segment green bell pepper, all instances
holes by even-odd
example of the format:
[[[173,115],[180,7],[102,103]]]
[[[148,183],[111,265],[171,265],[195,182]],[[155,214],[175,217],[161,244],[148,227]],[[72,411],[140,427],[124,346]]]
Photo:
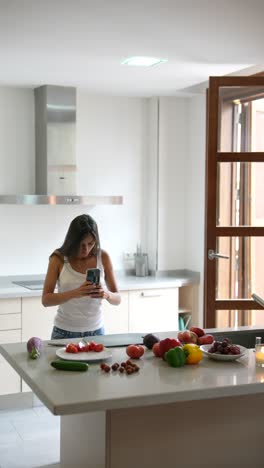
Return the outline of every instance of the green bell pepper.
[[[186,357],[184,352],[182,348],[180,347],[176,347],[171,349],[165,353],[165,359],[170,366],[175,367],[181,367],[185,365],[186,361]]]

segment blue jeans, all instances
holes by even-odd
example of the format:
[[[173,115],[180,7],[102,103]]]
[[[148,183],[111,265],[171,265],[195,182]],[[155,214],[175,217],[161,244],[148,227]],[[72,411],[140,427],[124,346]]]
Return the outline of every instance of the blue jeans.
[[[79,332],[74,332],[61,329],[55,326],[54,326],[52,331],[51,340],[58,339],[69,339],[81,337],[93,336],[100,335],[104,335],[105,331],[103,326],[99,329],[93,331]]]

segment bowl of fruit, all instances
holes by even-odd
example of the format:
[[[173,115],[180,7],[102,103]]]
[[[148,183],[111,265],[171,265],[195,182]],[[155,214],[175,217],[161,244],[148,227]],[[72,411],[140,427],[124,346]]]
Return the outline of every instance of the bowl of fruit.
[[[234,361],[242,357],[246,353],[247,349],[240,345],[236,344],[232,344],[231,339],[225,338],[221,341],[215,341],[211,344],[201,345],[200,348],[206,356],[212,359],[220,361]]]

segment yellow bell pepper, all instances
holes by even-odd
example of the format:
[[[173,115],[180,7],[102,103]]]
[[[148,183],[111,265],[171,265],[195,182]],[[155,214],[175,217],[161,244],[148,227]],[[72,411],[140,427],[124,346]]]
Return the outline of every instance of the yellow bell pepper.
[[[187,344],[186,343],[183,347],[183,350],[186,356],[186,364],[197,364],[201,361],[203,357],[203,353],[199,347],[198,345],[191,343]]]

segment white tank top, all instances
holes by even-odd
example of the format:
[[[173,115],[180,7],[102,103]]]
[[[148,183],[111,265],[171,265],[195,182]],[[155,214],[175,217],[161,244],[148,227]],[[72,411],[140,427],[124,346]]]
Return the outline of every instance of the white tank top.
[[[76,332],[94,331],[102,327],[103,325],[102,299],[98,299],[87,297],[82,297],[80,298],[71,299],[68,301],[59,305],[56,316],[55,315],[54,325],[64,330]],[[76,271],[72,268],[66,257],[64,259],[64,264],[58,279],[58,293],[63,292],[78,288],[86,279],[86,275]],[[98,255],[97,260],[97,268],[100,268],[101,285],[104,286],[104,271],[101,259],[101,255]]]

